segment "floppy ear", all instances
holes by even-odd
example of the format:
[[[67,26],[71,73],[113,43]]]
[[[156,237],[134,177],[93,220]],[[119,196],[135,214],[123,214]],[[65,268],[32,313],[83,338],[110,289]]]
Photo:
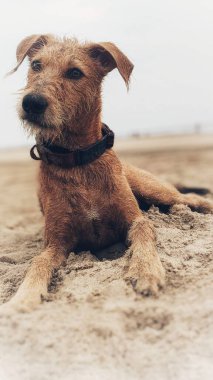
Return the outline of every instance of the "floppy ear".
[[[111,71],[116,67],[123,78],[128,90],[129,84],[130,76],[134,66],[130,60],[118,49],[116,45],[110,42],[103,42],[96,44],[91,44],[89,47],[89,53],[92,58],[98,63],[104,75]]]
[[[25,58],[27,56],[31,58],[36,52],[44,46],[47,45],[48,41],[53,37],[50,35],[31,35],[22,40],[19,44],[16,51],[17,64],[15,68],[8,74],[10,74],[14,73],[19,67]]]

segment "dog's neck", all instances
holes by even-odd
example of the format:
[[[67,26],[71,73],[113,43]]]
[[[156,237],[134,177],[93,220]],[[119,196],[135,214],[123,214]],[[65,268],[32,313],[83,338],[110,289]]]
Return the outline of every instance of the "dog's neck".
[[[82,121],[82,118],[79,123],[75,121],[75,125],[73,129],[75,131],[72,131],[72,126],[67,128],[65,126],[64,131],[63,137],[58,143],[59,145],[70,150],[74,150],[82,148],[85,148],[93,144],[102,138],[102,123],[100,118],[96,119],[86,121]]]
[[[63,126],[60,134],[50,140],[52,144],[71,150],[76,150],[81,148],[85,148],[95,143],[102,138],[102,133],[101,110],[101,105],[97,105],[89,112],[85,112],[78,116],[68,125]],[[44,138],[42,134],[37,136],[36,140],[38,144],[39,143],[44,142]]]

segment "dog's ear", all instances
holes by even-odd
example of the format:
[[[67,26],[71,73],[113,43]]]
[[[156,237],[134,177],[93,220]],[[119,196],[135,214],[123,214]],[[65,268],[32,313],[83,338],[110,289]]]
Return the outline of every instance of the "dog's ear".
[[[127,58],[125,54],[120,51],[118,47],[114,44],[110,42],[103,42],[96,44],[91,44],[89,47],[89,53],[92,58],[98,63],[104,75],[111,71],[116,67],[123,78],[128,89],[130,77],[132,71],[134,66],[131,61]]]
[[[32,35],[23,39],[19,44],[16,50],[17,65],[15,67],[9,74],[11,74],[15,72],[19,67],[24,60],[27,55],[30,58],[39,50],[49,42],[49,40],[53,38],[51,35]]]

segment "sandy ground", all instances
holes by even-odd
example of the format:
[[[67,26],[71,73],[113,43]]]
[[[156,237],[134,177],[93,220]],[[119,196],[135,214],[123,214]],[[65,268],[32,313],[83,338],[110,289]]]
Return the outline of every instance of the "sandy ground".
[[[88,252],[70,255],[67,265],[54,274],[50,288],[50,296],[37,310],[29,314],[10,314],[0,313],[0,380],[59,380],[82,379],[113,380],[117,379],[144,380],[208,380],[213,378],[213,292],[212,277],[213,265],[212,258],[213,248],[212,215],[204,215],[192,212],[186,207],[174,207],[170,214],[159,213],[158,208],[152,207],[147,214],[156,227],[158,251],[167,272],[167,286],[158,298],[140,298],[123,280],[123,269],[127,259],[122,245],[114,246],[94,257]],[[1,229],[0,236],[1,245],[0,258],[0,304],[9,299],[21,282],[33,256],[42,249],[42,222],[36,198],[36,176],[37,164],[28,158],[28,149],[0,152],[1,211],[0,216]],[[213,190],[213,136],[186,136],[176,137],[136,139],[117,142],[117,148],[121,157],[174,183],[183,183],[187,185],[201,185]]]

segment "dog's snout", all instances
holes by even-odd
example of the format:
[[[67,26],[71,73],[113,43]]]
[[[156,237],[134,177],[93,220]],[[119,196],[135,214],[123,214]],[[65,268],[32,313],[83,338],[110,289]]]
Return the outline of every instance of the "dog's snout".
[[[37,114],[43,114],[48,105],[47,101],[43,96],[36,94],[29,94],[23,97],[22,106],[25,112],[28,113]]]

